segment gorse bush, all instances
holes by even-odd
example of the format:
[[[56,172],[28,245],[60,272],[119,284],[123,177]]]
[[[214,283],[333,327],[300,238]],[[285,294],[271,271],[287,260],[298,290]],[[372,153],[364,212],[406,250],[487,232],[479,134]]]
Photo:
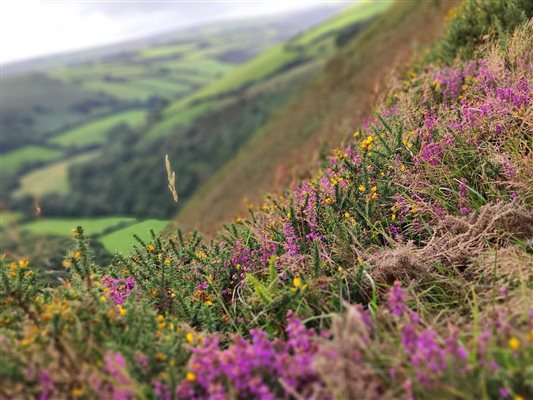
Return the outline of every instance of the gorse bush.
[[[2,344],[2,396],[53,398],[271,399],[275,398],[406,399],[444,398],[523,399],[533,396],[533,325],[531,240],[533,232],[532,194],[531,127],[533,25],[523,20],[529,7],[525,2],[515,19],[506,19],[509,35],[479,51],[474,61],[466,51],[446,68],[434,63],[410,72],[411,77],[392,91],[386,104],[325,161],[314,177],[299,183],[282,195],[267,197],[260,207],[250,205],[249,216],[239,218],[209,243],[197,233],[140,241],[131,257],[116,257],[109,266],[96,265],[81,227],[74,231],[76,248],[62,261],[68,277],[54,289],[42,286],[26,260],[3,260],[1,274],[0,340]],[[469,1],[451,25],[473,18],[481,5]],[[495,29],[497,19],[489,19],[485,31]],[[454,41],[451,32],[443,43]],[[470,41],[455,46],[466,49]]]
[[[470,0],[464,2],[458,7],[451,10],[449,16],[450,22],[447,28],[446,38],[438,43],[431,52],[431,60],[439,59],[449,65],[458,57],[465,59],[472,58],[481,45],[496,41],[505,42],[517,27],[526,23],[533,15],[533,6],[529,0],[509,0],[505,1],[493,0]]]

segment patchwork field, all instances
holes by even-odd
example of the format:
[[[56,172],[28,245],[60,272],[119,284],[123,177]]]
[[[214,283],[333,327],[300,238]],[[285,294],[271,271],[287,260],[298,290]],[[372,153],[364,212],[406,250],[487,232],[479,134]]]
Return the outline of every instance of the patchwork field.
[[[21,225],[20,230],[27,231],[36,234],[50,234],[62,236],[70,236],[72,233],[72,229],[74,229],[78,226],[82,226],[86,235],[96,235],[123,224],[130,224],[135,222],[135,218],[127,217],[103,217],[101,218],[44,218]]]
[[[152,230],[157,234],[161,232],[165,228],[169,221],[164,221],[152,219],[136,223],[103,236],[99,237],[99,241],[110,251],[124,254],[128,254],[133,250],[133,245],[138,244],[137,240],[133,237],[136,235],[143,241],[148,241],[151,239],[151,235],[150,231]]]
[[[114,127],[120,124],[126,124],[132,127],[136,127],[144,123],[146,116],[146,111],[141,109],[137,109],[114,114],[82,125],[67,131],[50,139],[50,143],[56,144],[67,147],[76,147],[80,148],[89,145],[106,143],[108,132]]]
[[[99,152],[92,152],[84,153],[56,163],[51,164],[39,169],[30,172],[20,178],[20,187],[12,194],[15,198],[27,195],[31,195],[38,198],[48,194],[68,194],[69,190],[68,175],[68,168],[73,165],[89,161],[91,158],[95,157]]]
[[[12,176],[19,172],[21,168],[30,165],[34,165],[40,163],[53,161],[63,156],[63,152],[61,150],[42,146],[36,146],[30,145],[2,154],[1,159],[1,176]]]

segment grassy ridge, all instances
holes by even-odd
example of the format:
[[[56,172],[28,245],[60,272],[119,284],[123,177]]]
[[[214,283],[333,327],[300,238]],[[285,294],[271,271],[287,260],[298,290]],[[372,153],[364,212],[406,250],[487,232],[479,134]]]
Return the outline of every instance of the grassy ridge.
[[[294,39],[289,41],[282,45],[278,45],[266,51],[251,61],[237,68],[225,77],[207,86],[190,97],[177,101],[165,110],[165,117],[170,118],[185,111],[188,107],[201,99],[217,96],[238,91],[245,86],[261,80],[291,64],[299,62],[306,63],[312,58],[323,56],[334,48],[333,39],[338,31],[352,24],[361,22],[376,16],[392,4],[392,0],[374,3],[364,2],[353,7],[316,28],[313,28]],[[321,50],[321,54],[311,55],[306,55],[306,46],[317,45],[317,39]],[[161,132],[163,128],[157,125],[152,129]],[[161,124],[168,124],[165,120]]]

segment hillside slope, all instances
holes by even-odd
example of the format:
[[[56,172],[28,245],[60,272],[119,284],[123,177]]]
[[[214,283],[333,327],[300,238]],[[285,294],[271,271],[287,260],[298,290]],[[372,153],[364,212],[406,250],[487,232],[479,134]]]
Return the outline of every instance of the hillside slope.
[[[304,176],[309,167],[315,164],[317,159],[308,155],[315,154],[324,143],[336,144],[367,117],[380,97],[391,83],[391,77],[408,62],[415,53],[433,42],[441,33],[444,17],[455,2],[399,2],[388,11],[328,62],[323,72],[295,97],[285,109],[281,111],[218,173],[186,204],[177,216],[169,231],[176,227],[187,229],[195,228],[212,232],[222,223],[246,210],[245,197],[252,203],[259,201],[265,191],[276,191],[286,186],[296,177]]]
[[[410,76],[393,89],[357,133],[327,154],[314,174],[277,196],[266,198],[263,206],[221,231],[217,240],[205,241],[200,234],[179,232],[173,237],[140,241],[131,257],[117,257],[108,265],[96,265],[82,226],[73,231],[76,248],[63,259],[66,278],[49,287],[27,258],[13,259],[7,255],[0,260],[0,366],[2,398],[205,399],[386,399],[445,399],[521,400],[533,398],[533,190],[532,133],[533,75],[533,3],[523,0],[468,0],[454,12],[443,37],[420,62],[411,65]]]

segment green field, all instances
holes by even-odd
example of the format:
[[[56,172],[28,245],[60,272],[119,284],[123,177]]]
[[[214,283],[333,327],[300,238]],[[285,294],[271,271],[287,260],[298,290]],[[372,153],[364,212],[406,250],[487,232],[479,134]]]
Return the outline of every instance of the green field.
[[[56,136],[50,139],[50,142],[63,146],[70,147],[84,147],[90,145],[104,143],[107,139],[108,132],[114,127],[122,123],[127,124],[131,127],[135,127],[140,125],[145,121],[146,115],[146,110],[137,109],[123,112],[99,119],[93,122],[87,123]]]
[[[68,177],[68,170],[70,166],[87,161],[96,156],[98,152],[92,152],[88,153],[84,153],[66,160],[60,161],[28,173],[20,179],[20,188],[13,193],[14,198],[26,195],[31,195],[37,197],[41,197],[45,195],[54,193],[59,194],[66,194],[69,192]]]
[[[63,156],[63,152],[61,150],[40,146],[29,145],[9,152],[1,155],[1,176],[14,176],[23,166],[35,164],[43,162],[49,162],[57,159]]]
[[[89,91],[92,91],[109,95],[121,99],[131,101],[135,100],[144,101],[156,94],[153,91],[132,87],[130,82],[117,83],[115,82],[109,82],[97,80],[88,80],[83,82],[83,87]]]
[[[3,228],[11,225],[14,224],[20,220],[23,216],[24,215],[20,212],[1,211],[3,212],[0,212],[0,228]]]
[[[126,217],[104,217],[100,218],[44,218],[24,224],[20,226],[21,230],[36,234],[46,234],[64,236],[69,236],[77,226],[82,226],[86,234],[91,235],[99,234],[108,229],[116,227],[120,224],[133,223],[136,218]]]
[[[327,35],[331,35],[344,28],[347,26],[369,19],[383,12],[394,3],[394,0],[385,0],[373,1],[365,0],[359,2],[354,6],[341,13],[337,16],[299,36],[294,40],[290,41],[291,45],[307,46]]]
[[[220,101],[214,100],[212,101],[205,101],[198,104],[189,106],[182,104],[181,109],[176,109],[174,115],[171,117],[163,119],[163,121],[153,126],[145,137],[145,140],[151,139],[167,135],[172,129],[174,127],[190,123],[195,118],[205,113],[218,106],[219,108],[224,103]]]
[[[135,234],[145,241],[150,241],[151,237],[150,230],[154,230],[155,233],[159,233],[165,228],[169,221],[165,221],[150,219],[129,226],[100,237],[99,240],[109,251],[122,253],[125,254],[131,252],[133,245],[138,243],[133,236]]]
[[[139,54],[140,58],[148,59],[164,57],[173,56],[178,54],[182,54],[188,52],[192,50],[196,47],[196,43],[177,43],[179,44],[167,45],[146,48],[142,50]]]

